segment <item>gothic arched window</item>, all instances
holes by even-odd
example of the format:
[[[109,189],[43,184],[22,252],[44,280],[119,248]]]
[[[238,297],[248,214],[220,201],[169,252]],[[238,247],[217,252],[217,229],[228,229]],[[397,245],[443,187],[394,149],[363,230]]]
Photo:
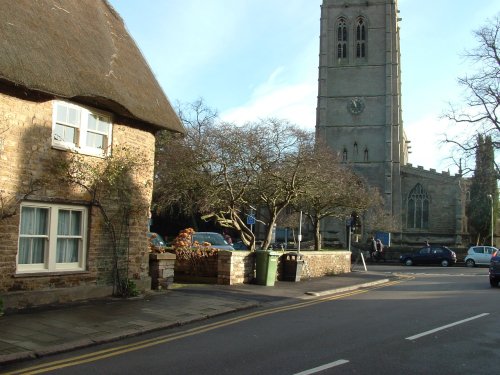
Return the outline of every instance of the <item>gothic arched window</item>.
[[[347,59],[347,42],[348,38],[347,27],[347,23],[345,19],[344,18],[340,18],[337,23],[337,56],[338,60]]]
[[[428,194],[424,189],[420,183],[417,183],[414,188],[410,192],[408,197],[407,206],[407,228],[412,228],[421,229],[429,227],[429,206],[430,198]]]
[[[342,157],[342,161],[347,161],[348,157],[348,153],[346,148],[343,149]]]
[[[366,24],[364,19],[363,18],[359,18],[356,23],[356,58],[366,58]]]
[[[368,152],[368,150],[367,146],[364,150],[364,161],[368,161],[368,154],[369,156]]]

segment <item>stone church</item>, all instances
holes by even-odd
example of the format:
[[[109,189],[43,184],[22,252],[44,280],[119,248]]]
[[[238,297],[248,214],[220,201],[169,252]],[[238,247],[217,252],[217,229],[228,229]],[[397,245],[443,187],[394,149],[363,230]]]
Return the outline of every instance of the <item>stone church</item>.
[[[316,128],[317,137],[325,140],[338,154],[347,163],[373,187],[377,187],[385,200],[385,209],[398,223],[398,229],[390,234],[393,245],[420,245],[427,240],[432,243],[453,246],[467,245],[468,241],[465,208],[467,193],[465,180],[459,175],[452,176],[448,172],[438,173],[435,169],[428,170],[408,164],[409,142],[404,132],[401,103],[401,68],[399,29],[400,16],[396,0],[324,0],[321,9],[319,79]],[[334,222],[326,222],[323,233],[344,232],[346,227],[333,230]],[[374,230],[363,226],[361,232],[363,242]]]

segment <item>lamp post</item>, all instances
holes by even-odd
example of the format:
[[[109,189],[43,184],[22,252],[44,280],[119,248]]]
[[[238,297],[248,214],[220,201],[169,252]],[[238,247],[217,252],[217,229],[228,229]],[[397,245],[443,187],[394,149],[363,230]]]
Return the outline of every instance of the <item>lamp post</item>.
[[[487,194],[488,197],[491,202],[491,245],[493,248],[494,244],[494,219],[493,215],[494,211],[493,197],[491,194]]]

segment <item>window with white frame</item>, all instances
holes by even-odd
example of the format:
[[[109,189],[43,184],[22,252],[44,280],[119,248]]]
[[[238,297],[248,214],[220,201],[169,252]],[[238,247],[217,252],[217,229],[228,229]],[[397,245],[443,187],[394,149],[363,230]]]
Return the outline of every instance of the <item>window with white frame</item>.
[[[34,272],[46,272],[84,270],[86,258],[87,208],[83,206],[64,205],[37,203],[30,203],[21,204],[21,210],[17,264],[17,272],[21,273]]]
[[[109,154],[111,143],[112,128],[111,119],[109,115],[74,104],[62,101],[54,101],[53,110],[53,120],[52,145],[57,148],[70,149],[86,154],[98,156],[103,156]]]

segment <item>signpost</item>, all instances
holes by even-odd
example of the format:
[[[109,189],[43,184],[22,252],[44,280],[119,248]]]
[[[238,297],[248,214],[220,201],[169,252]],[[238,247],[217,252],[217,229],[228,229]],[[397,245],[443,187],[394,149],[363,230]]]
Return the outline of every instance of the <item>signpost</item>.
[[[255,225],[255,217],[252,212],[251,214],[247,215],[247,225],[250,225],[250,229],[253,234],[253,225]]]

